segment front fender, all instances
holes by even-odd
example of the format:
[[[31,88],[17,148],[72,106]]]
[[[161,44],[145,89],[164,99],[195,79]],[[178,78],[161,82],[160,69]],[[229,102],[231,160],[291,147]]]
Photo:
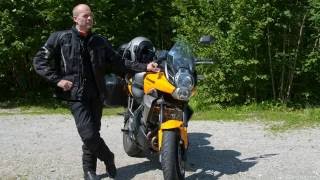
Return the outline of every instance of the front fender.
[[[162,143],[163,131],[168,130],[172,130],[179,129],[180,137],[182,139],[184,146],[185,149],[187,149],[188,145],[188,139],[187,132],[187,128],[183,126],[183,122],[179,120],[169,120],[161,124],[160,129],[158,131],[158,140],[159,152],[161,149]]]

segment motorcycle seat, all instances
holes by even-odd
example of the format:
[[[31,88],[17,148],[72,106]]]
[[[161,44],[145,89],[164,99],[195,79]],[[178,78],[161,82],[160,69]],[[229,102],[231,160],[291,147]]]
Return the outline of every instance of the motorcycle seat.
[[[144,72],[139,72],[141,73],[137,73],[133,76],[132,87],[132,92],[134,99],[135,99],[139,102],[141,102],[144,94],[143,88],[144,82],[143,84],[144,80],[144,77],[146,73]]]

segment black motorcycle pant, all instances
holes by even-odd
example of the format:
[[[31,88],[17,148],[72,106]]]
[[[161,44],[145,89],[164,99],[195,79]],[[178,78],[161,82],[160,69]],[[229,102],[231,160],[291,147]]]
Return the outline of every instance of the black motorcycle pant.
[[[83,142],[82,150],[83,152],[82,160],[83,164],[83,169],[85,173],[88,171],[96,171],[97,158],[103,161],[107,164],[112,163],[114,155],[110,150],[102,138],[101,138],[99,133],[101,125],[102,110],[103,106],[101,102],[98,98],[93,99],[74,102],[70,102],[70,109],[74,117],[77,129],[80,136]]]

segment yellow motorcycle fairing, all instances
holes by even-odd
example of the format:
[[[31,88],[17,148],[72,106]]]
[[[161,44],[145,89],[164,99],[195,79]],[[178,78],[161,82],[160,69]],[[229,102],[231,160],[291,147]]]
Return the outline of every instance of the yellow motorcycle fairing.
[[[132,81],[129,85],[128,83],[128,90],[131,95],[133,94],[132,91]],[[131,78],[130,81],[132,80]]]
[[[163,72],[156,72],[158,73],[151,72],[147,72],[144,77],[144,83],[143,81],[144,94],[148,94],[153,91],[156,90],[166,93],[171,94],[175,91],[176,87],[170,83]],[[188,143],[187,128],[183,126],[183,122],[180,120],[165,120],[167,121],[163,122],[159,128],[158,133],[158,148],[159,152],[161,150],[163,133],[164,130],[170,130],[179,129],[179,134],[184,144],[184,148],[187,149],[188,145]],[[129,92],[131,95],[132,93],[132,86],[131,82],[128,86]]]
[[[161,150],[162,142],[163,132],[164,130],[168,130],[179,129],[180,133],[180,136],[183,141],[184,145],[184,148],[187,149],[188,145],[188,144],[187,128],[183,126],[183,122],[180,120],[167,120],[166,122],[162,123],[159,130],[158,131],[158,141],[159,151]]]
[[[146,73],[145,77],[144,78],[144,93],[147,94],[153,90],[156,89],[162,92],[169,93],[167,94],[171,94],[174,92],[175,88],[167,79],[164,73],[162,72],[158,72],[156,73]]]

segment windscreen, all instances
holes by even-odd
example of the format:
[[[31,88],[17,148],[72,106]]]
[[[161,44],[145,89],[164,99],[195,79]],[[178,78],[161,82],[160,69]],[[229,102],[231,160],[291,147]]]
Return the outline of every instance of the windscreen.
[[[172,79],[175,75],[180,69],[189,70],[191,74],[192,73],[194,72],[194,60],[192,55],[191,48],[187,45],[185,43],[177,42],[170,50],[168,53],[167,61],[167,65],[166,69],[168,76],[169,74],[169,79]]]

